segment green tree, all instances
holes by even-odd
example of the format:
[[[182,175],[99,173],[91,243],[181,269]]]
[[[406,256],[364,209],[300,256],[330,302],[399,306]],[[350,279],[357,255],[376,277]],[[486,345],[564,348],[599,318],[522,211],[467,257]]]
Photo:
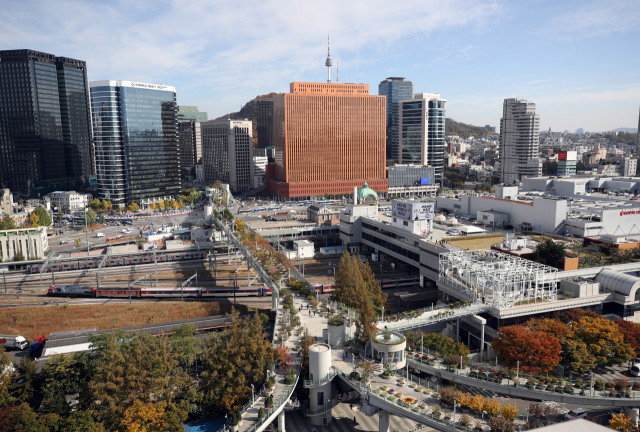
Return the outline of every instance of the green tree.
[[[35,382],[37,375],[36,363],[27,357],[23,357],[16,369],[16,372],[18,377],[15,383],[12,383],[9,387],[10,395],[21,402],[28,402],[33,398]]]
[[[95,223],[96,219],[96,215],[92,209],[89,209],[85,214],[85,215],[84,219],[86,224],[90,226],[91,224]]]
[[[81,243],[80,239],[75,239],[75,246],[77,249],[81,248]]]
[[[176,354],[179,360],[184,364],[187,370],[195,360],[197,355],[200,344],[196,338],[197,330],[194,325],[185,323],[175,330],[169,337],[169,341],[173,350]]]
[[[105,218],[104,214],[100,214],[99,219],[99,223],[103,225],[105,222]]]
[[[225,220],[230,221],[234,219],[233,215],[226,207],[223,211],[223,216]]]
[[[95,421],[94,417],[88,411],[81,411],[73,411],[66,419],[62,421],[58,432],[104,432],[105,430],[103,426]]]
[[[19,252],[14,255],[14,259],[13,260],[17,262],[20,261],[25,261],[25,256],[21,253]]]
[[[8,215],[4,215],[0,221],[0,230],[7,230],[16,229],[17,227],[14,220]]]
[[[110,211],[113,207],[113,205],[111,201],[105,199],[105,200],[102,201],[101,206],[105,211]]]
[[[51,225],[51,219],[47,211],[44,207],[40,205],[35,209],[33,213],[37,215],[39,219],[38,222],[39,226],[47,226],[47,227]]]
[[[5,351],[4,347],[0,347],[0,407],[1,407],[8,403],[12,403],[14,400],[14,398],[9,396],[9,386],[11,382],[12,369],[10,366],[12,365],[12,361],[9,355]]]
[[[536,246],[536,250],[537,260],[542,263],[547,264],[559,268],[562,262],[566,255],[566,251],[564,246],[562,244],[554,242],[552,239],[546,239],[544,242],[540,243]]]

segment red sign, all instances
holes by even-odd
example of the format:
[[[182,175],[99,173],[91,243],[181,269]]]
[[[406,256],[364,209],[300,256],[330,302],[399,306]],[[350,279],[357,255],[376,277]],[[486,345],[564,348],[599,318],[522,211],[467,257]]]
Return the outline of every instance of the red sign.
[[[621,216],[628,215],[636,214],[640,214],[640,210],[633,210],[629,211],[621,211],[620,214]]]
[[[558,155],[558,160],[567,160],[567,152],[559,152]]]

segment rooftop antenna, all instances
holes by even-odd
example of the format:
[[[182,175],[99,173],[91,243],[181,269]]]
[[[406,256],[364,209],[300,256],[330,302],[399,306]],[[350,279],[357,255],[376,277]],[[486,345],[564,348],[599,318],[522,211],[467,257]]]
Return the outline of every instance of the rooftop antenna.
[[[330,44],[329,35],[328,38],[328,56],[325,62],[325,65],[328,69],[328,78],[327,83],[331,83],[330,72],[330,71],[332,64],[332,60],[330,56]]]

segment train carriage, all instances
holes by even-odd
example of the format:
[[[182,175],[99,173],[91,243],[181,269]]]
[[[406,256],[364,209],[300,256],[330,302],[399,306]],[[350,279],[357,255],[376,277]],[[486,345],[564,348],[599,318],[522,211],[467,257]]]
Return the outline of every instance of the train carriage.
[[[124,298],[128,298],[130,294],[132,298],[141,298],[141,291],[138,289],[132,289],[130,292],[128,288],[102,288],[97,290],[96,291],[96,297],[105,297]]]
[[[96,297],[96,288],[94,287],[90,288],[86,287],[70,286],[50,286],[47,293],[48,296],[81,297]]]
[[[403,278],[383,280],[380,282],[382,289],[389,289],[399,287],[407,287],[411,286],[420,285],[420,277],[407,277]]]
[[[156,287],[154,288],[140,288],[140,294],[141,298],[147,298],[151,297],[156,298],[169,298],[192,297],[201,297],[201,289],[197,288],[186,288],[174,287],[162,288]]]

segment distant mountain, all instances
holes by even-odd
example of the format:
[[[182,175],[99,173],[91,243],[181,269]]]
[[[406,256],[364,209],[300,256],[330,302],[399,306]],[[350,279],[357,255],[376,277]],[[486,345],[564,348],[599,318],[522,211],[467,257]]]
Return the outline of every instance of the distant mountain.
[[[635,128],[620,128],[614,129],[614,131],[621,132],[637,133],[638,129],[637,127]]]
[[[457,135],[463,138],[467,138],[470,136],[474,136],[495,135],[495,133],[489,132],[485,127],[475,126],[456,121],[450,118],[446,118],[445,125],[445,135]]]
[[[227,114],[217,118],[216,120],[225,119],[229,118],[233,120],[242,120],[246,119],[252,121],[254,124],[254,131],[255,129],[255,123],[257,119],[257,102],[265,100],[272,100],[281,93],[275,93],[273,92],[268,94],[256,96],[256,97],[248,102],[242,107],[240,111]]]
[[[256,134],[257,106],[257,101],[268,100],[272,100],[281,93],[272,92],[272,93],[257,96],[245,104],[240,111],[227,114],[217,118],[216,120],[224,119],[241,120],[247,119],[253,122],[254,135]],[[445,135],[457,135],[463,138],[467,138],[470,136],[478,136],[491,135],[495,133],[490,132],[484,127],[470,125],[447,118],[445,124]]]

